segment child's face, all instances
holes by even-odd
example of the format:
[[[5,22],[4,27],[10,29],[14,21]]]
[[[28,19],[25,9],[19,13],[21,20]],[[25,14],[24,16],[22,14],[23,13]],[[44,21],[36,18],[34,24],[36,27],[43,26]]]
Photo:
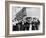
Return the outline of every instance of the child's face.
[[[31,18],[27,20],[31,21],[33,19]]]
[[[26,15],[23,19],[23,21],[26,21]]]

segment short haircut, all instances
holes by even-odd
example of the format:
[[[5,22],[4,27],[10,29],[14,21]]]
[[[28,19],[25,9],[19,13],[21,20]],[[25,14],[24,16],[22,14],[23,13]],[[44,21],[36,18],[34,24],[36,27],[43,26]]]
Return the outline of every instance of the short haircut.
[[[26,17],[26,20],[30,19],[32,17]]]

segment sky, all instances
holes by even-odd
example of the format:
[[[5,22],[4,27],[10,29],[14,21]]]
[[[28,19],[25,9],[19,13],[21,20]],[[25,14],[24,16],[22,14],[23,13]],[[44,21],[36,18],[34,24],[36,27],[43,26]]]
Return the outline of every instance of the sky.
[[[35,17],[40,18],[40,8],[38,7],[26,7],[26,12],[28,17]],[[24,7],[14,7],[13,5],[12,10],[12,17],[15,18],[15,15]]]

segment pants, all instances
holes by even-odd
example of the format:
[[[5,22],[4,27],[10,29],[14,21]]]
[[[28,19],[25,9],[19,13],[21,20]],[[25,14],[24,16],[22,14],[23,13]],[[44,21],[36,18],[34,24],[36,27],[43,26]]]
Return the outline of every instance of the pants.
[[[35,30],[35,26],[32,25],[32,30]]]
[[[32,24],[32,30],[38,30],[38,25],[33,26]]]
[[[13,26],[13,31],[19,31],[19,30],[18,26]]]
[[[36,27],[36,30],[38,30],[38,25],[34,26]]]
[[[21,25],[20,27],[20,31],[26,30],[25,29],[24,25]]]

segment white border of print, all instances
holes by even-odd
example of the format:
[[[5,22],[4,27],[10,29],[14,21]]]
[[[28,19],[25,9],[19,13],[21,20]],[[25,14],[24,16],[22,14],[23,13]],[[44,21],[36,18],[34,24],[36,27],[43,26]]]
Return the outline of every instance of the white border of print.
[[[9,6],[10,9],[9,14],[10,12],[9,19],[10,17],[9,21],[10,20],[9,26],[10,24],[9,29],[9,34],[21,34],[32,33],[43,33],[43,14],[42,10],[43,12],[43,7],[39,5],[27,5],[15,4],[10,4],[10,8]],[[37,30],[33,31],[32,30],[28,31],[12,31],[12,25],[13,27],[12,22],[12,6],[16,6],[25,7],[39,7],[40,9],[40,23],[41,21],[40,26],[40,30],[39,30],[35,31]]]

